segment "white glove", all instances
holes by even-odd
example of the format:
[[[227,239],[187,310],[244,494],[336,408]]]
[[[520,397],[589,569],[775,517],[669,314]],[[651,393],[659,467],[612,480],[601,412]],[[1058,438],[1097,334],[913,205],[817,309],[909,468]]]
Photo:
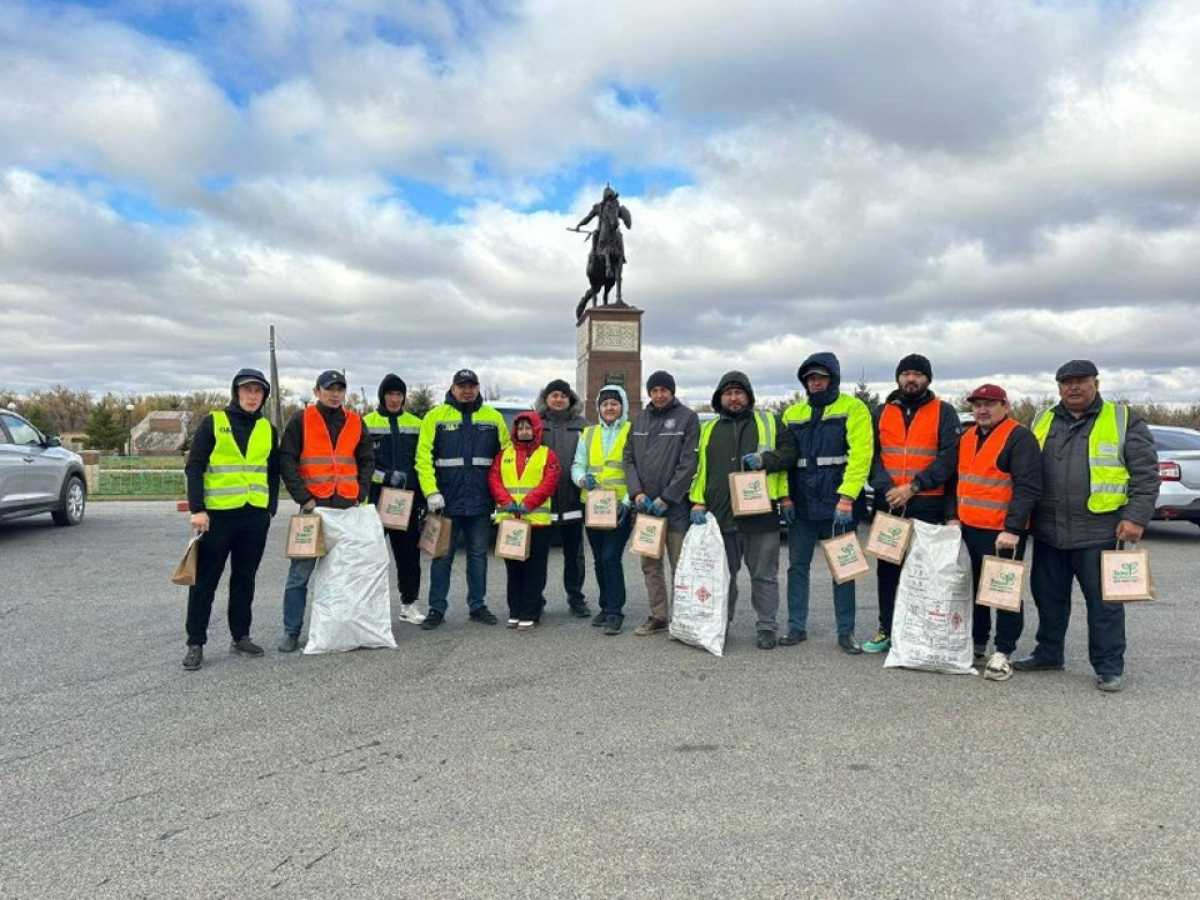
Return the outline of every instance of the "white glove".
[[[436,493],[427,498],[427,505],[430,513],[438,513],[444,510],[445,506],[445,501],[441,493]]]

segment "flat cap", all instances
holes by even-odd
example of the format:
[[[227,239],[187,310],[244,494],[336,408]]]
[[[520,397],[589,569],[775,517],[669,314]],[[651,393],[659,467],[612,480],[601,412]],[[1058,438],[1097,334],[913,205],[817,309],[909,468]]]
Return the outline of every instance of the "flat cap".
[[[1063,364],[1056,372],[1056,381],[1060,382],[1069,378],[1086,377],[1098,377],[1098,369],[1091,360],[1072,360]]]

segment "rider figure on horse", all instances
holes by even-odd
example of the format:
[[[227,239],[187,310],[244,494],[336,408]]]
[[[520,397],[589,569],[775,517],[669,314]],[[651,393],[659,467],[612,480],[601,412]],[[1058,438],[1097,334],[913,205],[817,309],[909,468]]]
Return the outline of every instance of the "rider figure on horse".
[[[604,288],[604,301],[606,305],[608,292],[615,283],[617,294],[616,304],[623,306],[621,282],[623,265],[626,261],[620,224],[624,222],[625,228],[633,228],[630,211],[619,203],[619,194],[610,186],[606,185],[602,201],[594,205],[589,213],[579,222],[574,230],[580,230],[594,219],[598,220],[597,228],[592,234],[592,246],[588,261],[588,274],[591,287],[580,302],[577,314],[582,315],[583,307]]]

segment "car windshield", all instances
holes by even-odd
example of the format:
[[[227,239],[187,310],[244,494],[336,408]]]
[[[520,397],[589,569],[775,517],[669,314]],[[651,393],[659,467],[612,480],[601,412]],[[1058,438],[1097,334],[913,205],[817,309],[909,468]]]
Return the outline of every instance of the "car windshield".
[[[1190,431],[1169,431],[1161,429],[1151,429],[1156,449],[1168,451],[1189,451],[1200,450],[1200,432]]]

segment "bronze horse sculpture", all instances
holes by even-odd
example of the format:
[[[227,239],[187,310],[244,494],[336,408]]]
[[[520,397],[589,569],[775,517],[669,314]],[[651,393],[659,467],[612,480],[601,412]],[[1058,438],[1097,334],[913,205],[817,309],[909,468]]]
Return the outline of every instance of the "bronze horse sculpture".
[[[616,306],[625,306],[622,297],[622,272],[626,261],[620,225],[624,224],[626,228],[633,228],[630,211],[618,202],[618,193],[607,185],[602,199],[571,231],[582,231],[584,226],[593,219],[599,220],[596,230],[585,232],[591,239],[591,247],[588,258],[586,271],[590,286],[576,306],[577,321],[582,319],[583,313],[589,301],[595,305],[602,292],[602,304],[608,306],[611,289],[616,288]]]

